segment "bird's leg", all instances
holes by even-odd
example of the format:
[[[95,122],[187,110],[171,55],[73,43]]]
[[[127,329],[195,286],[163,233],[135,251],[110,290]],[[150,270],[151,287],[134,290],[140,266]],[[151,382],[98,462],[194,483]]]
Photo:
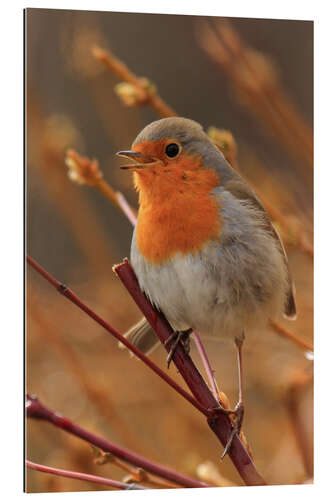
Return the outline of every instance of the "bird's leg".
[[[190,329],[183,331],[176,331],[172,333],[164,343],[165,346],[169,345],[172,341],[172,344],[167,356],[167,365],[169,369],[170,364],[179,343],[181,342],[187,354],[190,352],[190,338],[189,336],[192,331],[191,327]]]
[[[237,349],[237,355],[239,390],[239,396],[237,404],[233,410],[227,410],[228,413],[234,415],[235,419],[233,423],[233,428],[229,437],[222,455],[221,458],[222,460],[228,452],[232,443],[234,436],[239,434],[241,430],[244,414],[243,386],[242,348],[244,342],[245,336],[243,331],[241,336],[235,338],[235,342]]]

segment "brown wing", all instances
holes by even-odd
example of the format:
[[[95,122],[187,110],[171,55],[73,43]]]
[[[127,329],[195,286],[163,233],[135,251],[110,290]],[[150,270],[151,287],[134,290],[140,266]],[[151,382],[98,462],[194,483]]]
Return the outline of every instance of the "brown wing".
[[[252,189],[235,171],[233,176],[224,183],[224,188],[228,190],[232,195],[241,200],[250,200],[255,206],[261,210],[264,215],[264,219],[267,224],[267,228],[276,239],[278,241],[281,252],[284,257],[285,262],[288,273],[288,277],[289,289],[284,311],[284,315],[290,320],[295,319],[297,315],[295,299],[295,287],[291,275],[287,256],[281,239],[277,231],[273,226],[266,211],[258,197]]]
[[[145,317],[143,317],[127,331],[124,335],[127,339],[131,341],[138,349],[148,355],[160,344],[159,340],[157,336]],[[118,345],[121,349],[126,349],[123,344],[119,342]]]

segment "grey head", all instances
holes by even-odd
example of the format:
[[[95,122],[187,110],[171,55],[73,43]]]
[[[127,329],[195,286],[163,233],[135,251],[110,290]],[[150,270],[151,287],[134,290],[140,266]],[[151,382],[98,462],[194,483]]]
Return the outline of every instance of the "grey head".
[[[158,120],[151,123],[144,128],[135,139],[132,146],[147,141],[156,141],[164,138],[177,140],[181,144],[184,151],[188,154],[197,155],[201,156],[203,165],[208,168],[214,168],[217,172],[220,178],[222,184],[234,177],[236,173],[224,158],[222,154],[204,131],[202,126],[198,123],[190,119],[179,117],[171,117]]]
[[[138,135],[133,144],[137,144],[146,141],[155,141],[163,138],[176,139],[185,147],[193,140],[201,140],[199,139],[207,140],[207,137],[203,130],[202,126],[198,123],[192,120],[180,117],[169,117],[171,118],[166,118],[155,121],[146,126]]]

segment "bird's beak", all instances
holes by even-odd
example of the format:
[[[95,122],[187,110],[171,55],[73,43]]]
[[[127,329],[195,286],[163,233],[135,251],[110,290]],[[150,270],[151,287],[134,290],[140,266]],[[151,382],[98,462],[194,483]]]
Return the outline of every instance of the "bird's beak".
[[[133,160],[134,163],[130,165],[124,165],[120,167],[121,169],[130,170],[134,170],[143,169],[146,167],[156,163],[157,159],[147,155],[145,155],[139,152],[139,151],[130,150],[128,151],[120,151],[115,154],[118,156],[128,158],[128,159]]]

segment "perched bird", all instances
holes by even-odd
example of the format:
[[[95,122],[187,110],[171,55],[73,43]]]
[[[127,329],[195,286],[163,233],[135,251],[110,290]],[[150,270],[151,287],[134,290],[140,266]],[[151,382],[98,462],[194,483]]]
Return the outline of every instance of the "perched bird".
[[[136,138],[130,151],[122,151],[116,154],[132,159],[133,163],[122,167],[134,172],[134,183],[139,195],[138,221],[133,234],[131,249],[131,262],[142,290],[156,307],[165,315],[175,332],[170,341],[173,345],[169,353],[168,363],[180,341],[187,347],[189,333],[194,330],[203,335],[234,339],[238,350],[239,376],[239,401],[233,411],[237,416],[234,433],[239,432],[244,414],[242,383],[242,363],[241,350],[245,333],[254,329],[268,319],[282,313],[292,320],[296,315],[294,289],[283,245],[266,212],[256,194],[229,164],[198,123],[188,119],[175,117],[158,120],[145,127]],[[143,319],[125,335],[141,350],[149,352],[159,341],[148,323]],[[227,447],[231,445],[232,435]]]

